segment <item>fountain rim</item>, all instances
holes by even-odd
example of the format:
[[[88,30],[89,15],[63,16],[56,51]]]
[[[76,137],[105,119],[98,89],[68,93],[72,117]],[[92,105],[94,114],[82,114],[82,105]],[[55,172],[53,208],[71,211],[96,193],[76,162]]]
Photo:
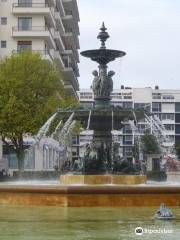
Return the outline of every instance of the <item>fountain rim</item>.
[[[96,56],[100,56],[98,54],[102,53],[106,55],[111,53],[112,54],[116,55],[113,57],[115,58],[122,57],[126,55],[126,52],[120,50],[106,49],[89,49],[91,50],[86,50],[79,53],[82,55],[82,56],[90,58],[95,57],[97,57],[92,55],[96,53],[98,55]],[[88,56],[89,55],[86,54],[93,54]]]

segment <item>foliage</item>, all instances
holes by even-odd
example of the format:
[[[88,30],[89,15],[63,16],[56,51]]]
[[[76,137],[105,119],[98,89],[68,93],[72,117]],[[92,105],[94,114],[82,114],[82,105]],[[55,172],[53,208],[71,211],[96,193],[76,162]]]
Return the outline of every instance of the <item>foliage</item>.
[[[76,108],[80,106],[80,103],[79,102],[75,97],[67,95],[64,95],[64,96],[61,102],[61,106],[59,107],[64,108]]]
[[[145,155],[146,154],[159,154],[160,152],[160,148],[157,140],[155,136],[151,134],[150,134],[146,133],[148,134],[143,135],[141,139],[142,143],[142,149]]]
[[[82,125],[81,127],[81,122],[80,121],[76,121],[74,126],[72,130],[72,135],[79,135],[81,131]]]
[[[38,130],[54,111],[55,111],[62,101],[64,95],[62,82],[61,78],[61,74],[51,62],[43,59],[39,54],[28,51],[25,51],[19,54],[15,54],[0,61],[0,133],[4,142],[7,144],[6,139],[10,139],[14,146],[19,162],[18,160],[19,169],[23,168],[22,160],[23,156],[23,138],[24,134],[29,134],[33,135],[37,133]]]

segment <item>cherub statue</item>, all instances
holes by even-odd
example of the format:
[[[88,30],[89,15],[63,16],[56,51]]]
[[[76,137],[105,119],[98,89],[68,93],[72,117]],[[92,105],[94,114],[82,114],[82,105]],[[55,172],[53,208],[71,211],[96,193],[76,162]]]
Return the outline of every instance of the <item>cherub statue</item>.
[[[98,74],[97,70],[95,70],[91,73],[94,75],[94,79],[91,87],[93,91],[95,96],[99,96],[100,92],[101,84],[100,86],[101,80]]]
[[[105,88],[104,95],[106,96],[110,96],[110,95],[113,90],[113,83],[112,76],[116,73],[113,71],[109,71],[107,75],[106,83]]]

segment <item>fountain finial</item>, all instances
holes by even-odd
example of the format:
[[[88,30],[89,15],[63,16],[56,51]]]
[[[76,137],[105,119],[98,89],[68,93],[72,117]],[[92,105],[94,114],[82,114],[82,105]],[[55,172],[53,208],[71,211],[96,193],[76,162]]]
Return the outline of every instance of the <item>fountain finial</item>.
[[[103,21],[101,28],[100,27],[101,32],[98,34],[97,38],[100,39],[101,43],[101,47],[99,48],[104,49],[106,48],[105,44],[106,40],[110,37],[108,33],[107,31],[106,33],[107,27],[106,29],[105,25]]]

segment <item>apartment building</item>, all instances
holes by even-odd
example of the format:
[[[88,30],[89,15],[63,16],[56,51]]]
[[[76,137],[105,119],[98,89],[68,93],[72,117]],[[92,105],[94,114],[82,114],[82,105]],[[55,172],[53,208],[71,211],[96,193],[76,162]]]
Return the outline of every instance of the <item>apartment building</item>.
[[[119,142],[120,146],[120,155],[125,157],[131,161],[133,160],[133,153],[132,148],[137,137],[144,134],[144,132],[155,133],[159,130],[158,134],[163,134],[162,143],[166,148],[172,148],[176,144],[180,143],[180,90],[166,89],[161,89],[157,86],[153,89],[149,87],[145,88],[130,88],[122,86],[121,85],[121,89],[114,90],[111,97],[112,97],[111,104],[115,106],[120,106],[127,109],[144,109],[152,113],[152,117],[153,121],[147,119],[143,119],[139,121],[136,127],[137,130],[133,130],[133,127],[128,123],[130,122],[125,123],[124,127],[121,131],[112,133],[116,142]],[[92,137],[92,132],[84,132],[78,137],[73,137],[73,158],[76,159],[83,156],[84,148],[83,146],[87,143],[91,141]],[[85,106],[89,107],[94,105],[93,94],[92,90],[83,89],[78,92],[79,99],[81,103]]]
[[[76,92],[79,88],[78,78],[79,74],[78,66],[79,60],[79,56],[78,52],[79,46],[79,28],[78,24],[79,20],[79,14],[76,0],[0,0],[0,57],[2,58],[13,53],[17,53],[26,49],[30,49],[35,52],[39,52],[45,59],[52,61],[56,61],[57,65],[64,73],[64,86],[68,93],[77,97],[77,93]]]

